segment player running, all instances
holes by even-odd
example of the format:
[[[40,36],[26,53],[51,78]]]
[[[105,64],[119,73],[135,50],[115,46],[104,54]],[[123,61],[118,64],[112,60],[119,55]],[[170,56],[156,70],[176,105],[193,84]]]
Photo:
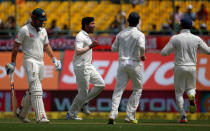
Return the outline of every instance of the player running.
[[[184,101],[183,97],[184,91],[188,95],[190,107],[189,108],[191,113],[197,112],[196,111],[196,104],[195,100],[196,88],[196,73],[197,55],[197,51],[198,49],[202,52],[206,54],[210,54],[210,47],[208,47],[204,41],[199,37],[194,35],[189,31],[192,27],[192,20],[188,18],[182,18],[180,21],[180,28],[182,29],[178,35],[174,35],[163,49],[162,48],[161,54],[164,56],[171,54],[173,52],[175,52],[175,57],[174,64],[175,66],[173,72],[174,70],[174,84],[176,100],[181,116],[179,121],[178,122],[182,123],[186,123],[187,122],[186,113],[184,109]]]
[[[69,110],[66,115],[66,119],[75,120],[83,120],[77,116],[79,114],[77,113],[81,111],[81,108],[83,112],[87,114],[90,114],[89,109],[88,111],[87,103],[94,98],[104,89],[105,85],[105,83],[100,74],[99,74],[91,63],[92,59],[92,48],[98,45],[99,44],[96,40],[92,42],[92,41],[89,35],[91,33],[93,33],[95,27],[94,18],[92,17],[86,17],[82,19],[82,30],[77,34],[75,42],[75,50],[74,54],[73,63],[74,71],[76,76],[76,80],[78,91],[78,93],[73,102]],[[89,91],[89,83],[91,83],[95,86],[90,90],[92,91]]]

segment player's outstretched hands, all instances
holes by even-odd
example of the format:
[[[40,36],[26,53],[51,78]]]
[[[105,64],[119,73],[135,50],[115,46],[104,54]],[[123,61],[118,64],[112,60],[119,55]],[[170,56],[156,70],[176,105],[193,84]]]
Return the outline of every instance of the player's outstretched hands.
[[[141,60],[144,61],[146,60],[146,57],[145,56],[141,56]]]
[[[56,68],[56,70],[60,71],[62,69],[62,65],[60,60],[57,60],[54,56],[53,58],[53,62]]]
[[[8,75],[13,73],[15,69],[16,64],[13,62],[10,63],[5,65],[5,67],[7,74]]]
[[[95,42],[94,40],[90,46],[89,44],[89,47],[90,49],[99,45],[99,43],[96,39]]]

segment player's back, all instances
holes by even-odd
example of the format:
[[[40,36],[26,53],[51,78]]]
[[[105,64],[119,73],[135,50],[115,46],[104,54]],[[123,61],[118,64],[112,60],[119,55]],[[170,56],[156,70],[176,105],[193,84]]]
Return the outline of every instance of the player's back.
[[[174,36],[173,41],[175,53],[175,65],[196,65],[197,61],[197,50],[201,41],[201,39],[197,36],[193,35],[189,30],[182,30],[180,34]]]
[[[119,59],[122,60],[129,59],[137,61],[139,61],[140,55],[139,57],[140,53],[140,49],[139,40],[141,39],[145,39],[144,34],[139,31],[136,27],[128,27],[128,28],[120,32],[118,36],[119,42]],[[144,44],[143,42],[142,44]]]

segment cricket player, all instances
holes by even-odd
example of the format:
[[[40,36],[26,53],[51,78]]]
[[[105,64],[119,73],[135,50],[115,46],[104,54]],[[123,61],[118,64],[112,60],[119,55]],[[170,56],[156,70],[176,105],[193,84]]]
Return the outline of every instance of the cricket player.
[[[19,46],[21,45],[24,53],[24,59],[23,63],[24,69],[26,74],[29,87],[22,99],[21,106],[17,109],[16,114],[17,118],[21,121],[25,123],[29,123],[30,121],[26,116],[31,105],[32,105],[36,115],[36,122],[39,123],[48,123],[49,121],[47,118],[44,107],[42,96],[43,94],[42,87],[41,83],[43,78],[44,72],[43,51],[45,50],[50,57],[52,58],[57,70],[61,70],[62,65],[61,64],[60,60],[58,60],[54,57],[53,52],[50,45],[49,44],[48,36],[45,28],[44,27],[44,23],[47,19],[46,14],[44,10],[40,8],[36,8],[32,13],[31,16],[32,22],[25,25],[21,28],[16,37],[14,47],[12,53],[11,63],[6,65],[7,73],[9,74],[13,73],[15,69],[16,62],[16,58]]]
[[[89,35],[91,33],[93,33],[95,27],[94,18],[92,17],[86,17],[82,19],[82,29],[77,35],[75,41],[75,49],[73,61],[73,66],[76,77],[76,81],[78,90],[78,93],[74,99],[74,100],[69,110],[66,115],[66,119],[75,120],[83,120],[77,116],[81,110],[81,108],[84,113],[88,114],[91,112],[89,112],[87,107],[87,103],[94,98],[104,89],[105,85],[105,83],[100,74],[99,74],[91,63],[92,59],[92,48],[98,45],[98,41],[92,41]],[[89,91],[89,83],[91,83],[95,86],[90,90],[92,91]]]
[[[118,51],[119,53],[119,65],[117,73],[117,82],[113,93],[112,100],[112,108],[110,113],[109,120],[108,124],[114,124],[116,118],[118,114],[118,109],[121,99],[124,90],[129,80],[131,80],[133,90],[131,95],[129,98],[126,109],[126,113],[125,122],[137,124],[138,122],[136,119],[136,111],[139,104],[139,100],[141,96],[142,92],[142,83],[143,85],[142,76],[142,66],[140,62],[140,59],[144,61],[145,59],[145,37],[144,35],[138,28],[141,22],[139,14],[135,12],[131,12],[128,17],[129,27],[118,33],[114,42],[112,46],[112,51]]]
[[[181,116],[179,121],[178,122],[182,123],[186,123],[187,122],[186,113],[184,109],[184,101],[183,97],[184,91],[188,95],[189,101],[190,106],[189,107],[190,112],[192,113],[196,112],[196,104],[195,100],[196,90],[196,73],[197,55],[197,51],[198,49],[202,52],[206,54],[210,54],[210,49],[203,40],[199,37],[192,34],[191,34],[190,30],[192,26],[192,20],[188,18],[182,18],[180,21],[180,28],[182,29],[178,35],[174,35],[169,41],[166,46],[162,49],[161,54],[161,55],[165,56],[170,54],[175,51],[174,70],[173,68],[174,74],[174,84],[176,100]]]

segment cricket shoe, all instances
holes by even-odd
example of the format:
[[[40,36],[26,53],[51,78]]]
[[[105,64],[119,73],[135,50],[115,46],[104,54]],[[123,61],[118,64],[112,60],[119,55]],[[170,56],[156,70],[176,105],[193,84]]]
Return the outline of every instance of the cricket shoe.
[[[83,119],[77,116],[73,116],[71,115],[67,112],[66,116],[66,120],[83,120]]]
[[[50,121],[46,118],[42,118],[41,120],[37,121],[37,123],[49,123]]]
[[[130,120],[130,119],[126,117],[125,120],[126,123],[129,123],[138,124],[138,120],[134,119],[135,120]]]
[[[185,115],[181,116],[181,119],[177,122],[180,123],[187,123],[188,121]]]
[[[112,125],[116,124],[115,120],[111,118],[109,118],[108,123],[108,124],[112,124]]]
[[[194,95],[189,95],[189,107],[190,113],[195,113],[197,108],[196,106],[195,97]]]
[[[88,107],[88,103],[86,103],[82,106],[81,111],[82,112],[86,114],[86,115],[90,115],[91,112],[89,111]]]
[[[36,121],[38,123],[49,123],[50,122],[46,117],[44,114],[40,114],[42,115],[41,119]]]
[[[22,107],[18,107],[20,108],[17,108],[16,112],[16,116],[21,122],[26,123],[30,123],[31,122],[28,118],[20,116],[20,114]]]

